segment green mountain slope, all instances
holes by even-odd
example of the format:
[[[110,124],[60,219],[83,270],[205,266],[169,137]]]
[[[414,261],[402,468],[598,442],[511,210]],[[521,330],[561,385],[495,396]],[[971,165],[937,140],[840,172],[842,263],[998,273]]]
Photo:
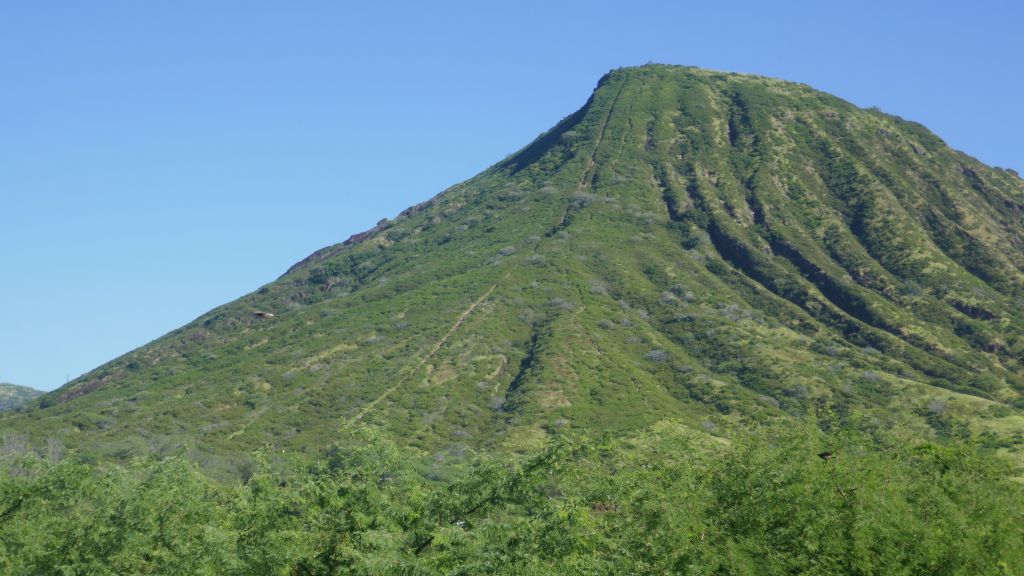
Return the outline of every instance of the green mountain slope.
[[[7,383],[0,383],[0,412],[12,409],[44,393],[43,392],[24,386]]]
[[[186,447],[199,462],[215,467],[263,445],[314,454],[343,420],[378,423],[402,443],[450,462],[476,446],[517,452],[535,449],[553,430],[579,428],[630,431],[670,418],[712,434],[734,421],[814,417],[826,425],[902,427],[924,436],[970,430],[1015,459],[1021,456],[1024,399],[1024,183],[1013,172],[990,168],[948,147],[920,125],[850,104],[805,86],[766,78],[655,65],[615,71],[604,77],[585,106],[516,154],[483,173],[340,244],[317,251],[276,281],[48,394],[29,410],[0,417],[0,434],[15,430],[39,443],[51,438],[88,454],[119,457]]]

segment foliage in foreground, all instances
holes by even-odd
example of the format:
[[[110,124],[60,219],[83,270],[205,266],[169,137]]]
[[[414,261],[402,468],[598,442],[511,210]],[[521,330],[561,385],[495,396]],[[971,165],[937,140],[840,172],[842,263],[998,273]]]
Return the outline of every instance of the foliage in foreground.
[[[125,469],[23,459],[6,462],[0,482],[0,574],[666,574],[1016,574],[1024,570],[1024,489],[970,441],[908,444],[900,439],[828,436],[805,430],[763,429],[738,433],[729,445],[702,439],[675,424],[663,423],[634,438],[585,442],[565,437],[513,465],[482,456],[447,484],[425,480],[408,455],[369,427],[347,431],[330,457],[315,466],[280,474],[267,464],[242,486],[227,486],[209,480],[183,458],[136,462]],[[836,455],[826,461],[817,455],[826,448]]]

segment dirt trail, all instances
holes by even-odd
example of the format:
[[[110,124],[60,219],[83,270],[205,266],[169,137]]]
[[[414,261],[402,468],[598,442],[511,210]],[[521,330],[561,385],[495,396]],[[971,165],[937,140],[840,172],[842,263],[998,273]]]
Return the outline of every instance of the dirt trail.
[[[482,295],[469,305],[457,318],[455,322],[445,335],[433,345],[431,349],[393,385],[372,401],[363,407],[352,419],[360,420],[391,394],[405,384],[412,375],[435,355],[458,330],[469,315],[490,296],[497,287],[514,272],[518,266],[511,269],[497,282],[489,287]],[[603,121],[599,134],[586,168],[577,186],[577,192],[582,191],[592,183],[597,162],[597,154],[604,140],[608,125],[624,88],[624,83],[616,94]],[[570,199],[556,226],[548,235],[552,234],[564,226],[572,200]],[[533,253],[539,247],[540,241],[534,246]]]
[[[628,127],[626,132],[621,140],[620,140],[616,155],[610,166],[613,168],[617,165],[621,157],[625,144],[633,130],[633,111],[635,103],[642,97],[646,86],[646,82],[642,82],[636,96],[634,96],[630,103],[626,116]]]
[[[591,185],[597,163],[596,158],[598,152],[604,140],[607,128],[610,120],[618,103],[625,84],[621,84],[615,96],[604,119],[596,142],[592,152],[588,160],[588,164],[577,186],[576,192],[579,193]],[[557,224],[548,235],[551,235],[561,229],[564,225],[570,209],[572,205],[572,198],[570,198]]]
[[[429,351],[396,382],[396,384],[386,390],[379,396],[361,409],[353,419],[360,420],[391,394],[399,388],[421,367],[433,357],[458,330],[469,315],[489,297],[498,286],[514,272],[515,268],[512,268],[497,282],[489,287],[483,294],[469,305],[457,318],[455,322],[445,335],[435,343]]]

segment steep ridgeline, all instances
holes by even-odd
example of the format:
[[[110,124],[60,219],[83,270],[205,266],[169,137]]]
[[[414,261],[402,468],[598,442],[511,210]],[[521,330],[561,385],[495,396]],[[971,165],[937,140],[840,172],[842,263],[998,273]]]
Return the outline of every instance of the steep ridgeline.
[[[51,437],[83,452],[116,457],[184,448],[208,466],[263,445],[315,454],[344,419],[380,423],[400,442],[449,461],[475,446],[522,452],[560,427],[628,431],[670,417],[712,434],[730,420],[816,417],[823,425],[902,426],[926,436],[969,430],[1019,458],[1024,424],[1024,185],[1013,171],[990,168],[946,145],[920,125],[851,104],[805,86],[766,78],[656,65],[614,71],[603,78],[585,106],[512,157],[361,235],[313,254],[276,281],[44,396],[33,408],[0,418],[0,433],[18,432],[39,443]]]

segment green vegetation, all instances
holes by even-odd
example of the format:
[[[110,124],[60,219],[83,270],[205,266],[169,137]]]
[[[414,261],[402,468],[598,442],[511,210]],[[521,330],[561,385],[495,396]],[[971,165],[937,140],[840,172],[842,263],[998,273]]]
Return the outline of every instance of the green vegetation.
[[[14,408],[44,393],[28,387],[5,383],[0,383],[0,412]]]
[[[0,418],[0,435],[17,434],[37,448],[54,441],[92,458],[121,460],[184,451],[219,477],[236,477],[251,465],[249,453],[268,444],[313,456],[340,417],[380,424],[399,442],[455,463],[469,447],[514,452],[531,451],[552,433],[569,428],[633,431],[665,418],[679,419],[695,429],[830,411],[872,410],[876,418],[927,438],[948,433],[950,421],[990,436],[1003,455],[1023,464],[1024,352],[1024,181],[949,149],[921,126],[872,110],[863,110],[802,85],[764,78],[654,65],[607,74],[585,106],[531,145],[480,175],[339,245],[320,250],[269,284]],[[943,404],[941,420],[927,406]]]
[[[268,574],[696,574],[933,575],[1018,574],[1024,567],[1022,488],[972,442],[957,439],[939,443],[853,433],[823,434],[811,428],[759,429],[737,432],[732,443],[711,442],[678,424],[662,422],[628,439],[581,440],[572,436],[556,438],[535,453],[513,461],[478,455],[444,482],[428,481],[403,451],[371,428],[352,426],[318,464],[274,472],[269,452],[243,486],[213,483],[181,457],[133,462],[130,466],[97,468],[28,458],[7,459],[0,487],[0,574]],[[816,455],[827,447],[833,455],[826,460]]]
[[[339,245],[324,248],[291,268],[281,278],[0,417],[5,457],[0,532],[8,573],[422,573],[1021,574],[1021,479],[1024,454],[1024,180],[955,151],[919,125],[785,81],[652,64],[608,73],[585,106],[521,151],[475,177]],[[362,438],[338,439],[338,421]]]

